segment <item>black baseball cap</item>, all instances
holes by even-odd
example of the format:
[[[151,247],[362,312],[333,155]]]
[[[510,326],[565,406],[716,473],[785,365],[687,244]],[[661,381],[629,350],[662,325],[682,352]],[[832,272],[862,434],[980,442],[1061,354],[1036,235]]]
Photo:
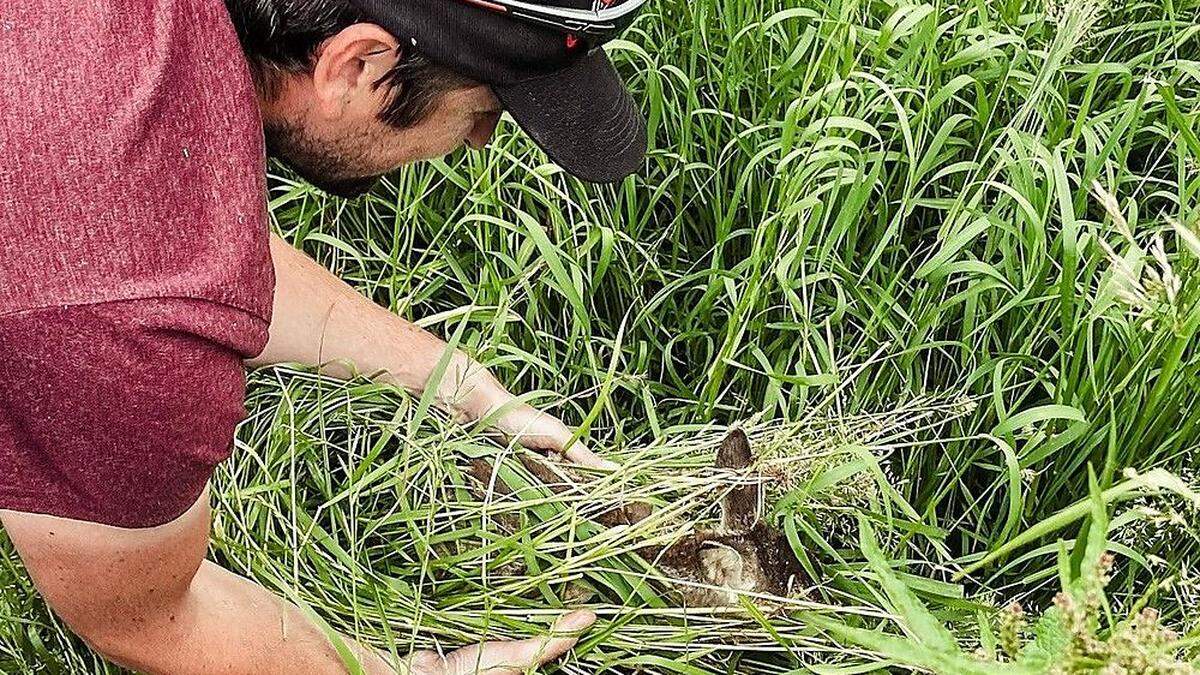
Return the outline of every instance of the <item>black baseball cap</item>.
[[[647,145],[645,121],[600,45],[618,36],[630,24],[647,0],[350,0],[367,17],[434,62],[490,86],[507,111],[527,134],[562,168],[585,181],[605,183],[618,181],[640,168]]]

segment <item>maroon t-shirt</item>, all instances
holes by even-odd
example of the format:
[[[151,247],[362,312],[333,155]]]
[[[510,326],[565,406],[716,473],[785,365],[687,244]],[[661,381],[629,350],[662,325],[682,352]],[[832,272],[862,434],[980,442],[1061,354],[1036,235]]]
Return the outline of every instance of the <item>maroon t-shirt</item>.
[[[264,192],[265,166],[261,126],[253,86],[225,6],[220,0],[0,0],[0,316],[27,309],[141,298],[195,298],[221,303],[269,321],[274,280],[269,254]]]
[[[225,6],[220,0],[0,0],[0,364],[0,508],[41,513],[126,527],[147,527],[172,520],[195,502],[216,464],[228,456],[235,426],[245,413],[242,358],[259,352],[267,340],[274,283],[265,210],[265,165],[261,125],[252,83]]]

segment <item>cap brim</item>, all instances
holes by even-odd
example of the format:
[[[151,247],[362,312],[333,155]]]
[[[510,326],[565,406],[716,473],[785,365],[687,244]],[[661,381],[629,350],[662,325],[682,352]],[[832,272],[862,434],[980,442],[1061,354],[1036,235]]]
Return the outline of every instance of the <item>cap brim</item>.
[[[567,68],[548,75],[510,85],[492,85],[497,97],[519,125],[547,154],[552,160],[572,175],[589,182],[610,183],[618,181],[641,168],[647,145],[645,121],[603,50],[596,49]]]

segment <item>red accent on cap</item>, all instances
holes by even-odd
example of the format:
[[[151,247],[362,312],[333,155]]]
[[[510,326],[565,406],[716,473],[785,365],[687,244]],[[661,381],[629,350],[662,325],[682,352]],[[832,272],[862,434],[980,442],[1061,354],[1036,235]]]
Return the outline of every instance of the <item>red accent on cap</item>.
[[[486,8],[487,9],[503,13],[507,13],[507,9],[505,6],[483,0],[464,0],[465,2]]]
[[[568,50],[573,49],[577,46],[578,42],[578,37],[572,33],[568,33],[566,36],[566,46]]]

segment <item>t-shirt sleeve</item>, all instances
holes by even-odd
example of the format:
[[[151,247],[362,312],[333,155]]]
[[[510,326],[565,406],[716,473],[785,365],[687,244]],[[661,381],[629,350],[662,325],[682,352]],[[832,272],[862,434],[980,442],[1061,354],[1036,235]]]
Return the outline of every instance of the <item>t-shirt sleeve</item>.
[[[274,281],[268,245],[262,129],[253,85],[224,4],[205,0],[117,0],[103,3],[60,0],[24,3],[0,1],[4,7],[0,56],[0,106],[6,113],[0,132],[0,249],[0,314],[36,307],[151,297],[189,297],[221,302],[269,320]]]

